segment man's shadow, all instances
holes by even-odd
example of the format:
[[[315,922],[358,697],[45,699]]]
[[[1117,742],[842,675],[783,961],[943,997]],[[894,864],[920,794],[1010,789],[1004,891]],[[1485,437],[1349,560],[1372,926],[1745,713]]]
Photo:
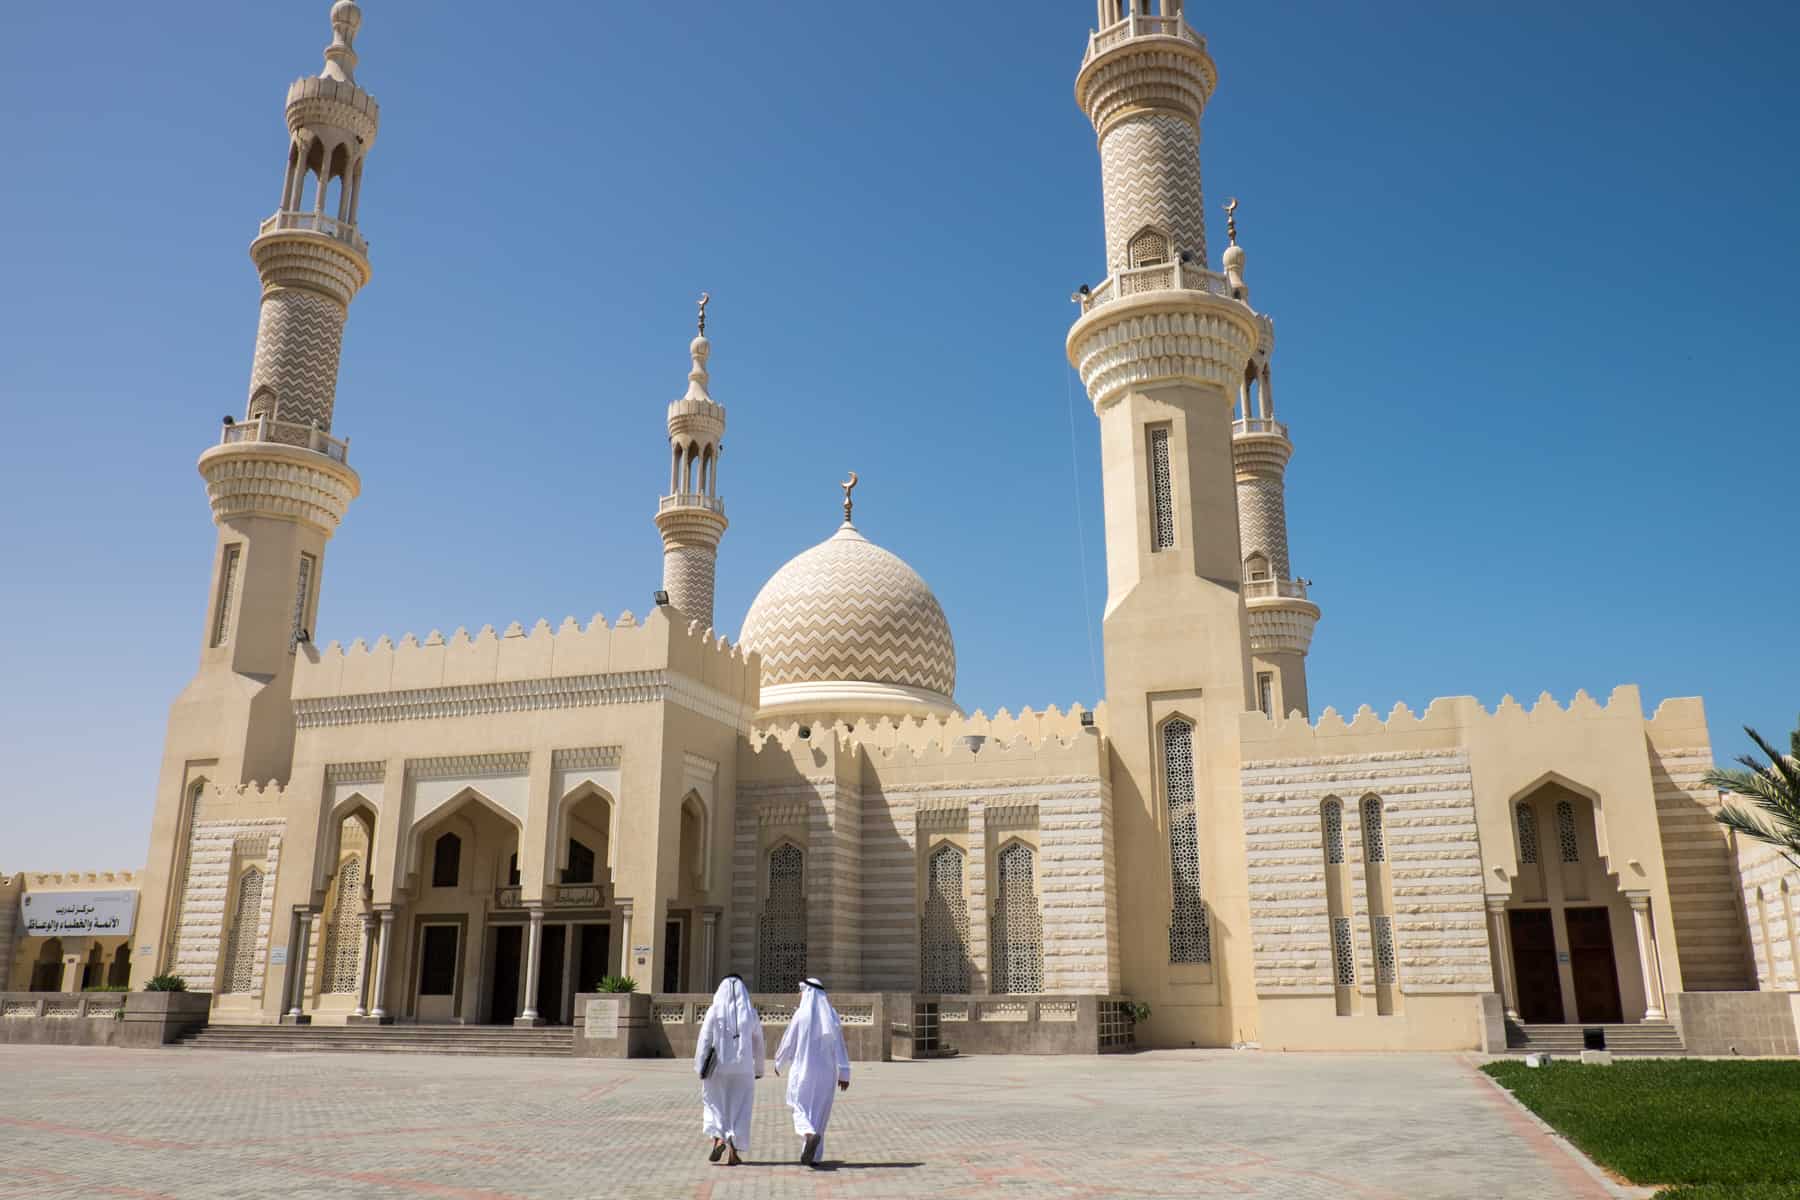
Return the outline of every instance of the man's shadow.
[[[829,1172],[840,1170],[894,1169],[909,1169],[923,1166],[923,1162],[851,1162],[839,1160],[826,1160],[813,1165],[808,1169],[816,1171]],[[758,1160],[744,1159],[741,1164],[745,1166],[768,1167],[793,1166],[799,1167],[804,1165],[790,1159],[776,1160]]]

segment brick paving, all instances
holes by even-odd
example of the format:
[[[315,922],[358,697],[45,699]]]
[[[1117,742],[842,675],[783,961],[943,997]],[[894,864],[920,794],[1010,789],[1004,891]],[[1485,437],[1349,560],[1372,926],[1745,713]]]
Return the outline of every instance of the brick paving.
[[[686,1063],[0,1046],[0,1197],[452,1198],[692,1197],[696,1200],[1048,1197],[1484,1198],[1545,1200],[1606,1195],[1458,1056],[1290,1055],[1189,1051],[1097,1058],[984,1057],[927,1063],[857,1064],[854,1087],[838,1101],[824,1172],[792,1165],[795,1140],[775,1077],[760,1085],[749,1163],[732,1169],[707,1164],[695,1082]]]

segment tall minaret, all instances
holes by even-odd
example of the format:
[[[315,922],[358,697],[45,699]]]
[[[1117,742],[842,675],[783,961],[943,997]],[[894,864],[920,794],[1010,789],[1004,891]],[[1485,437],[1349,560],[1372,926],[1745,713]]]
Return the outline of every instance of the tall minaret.
[[[1274,341],[1273,322],[1264,316],[1257,348],[1239,387],[1233,442],[1241,549],[1255,705],[1263,712],[1278,716],[1309,713],[1305,661],[1321,610],[1307,596],[1307,582],[1294,576],[1290,566],[1285,499],[1285,470],[1294,450],[1287,426],[1275,419],[1271,363]],[[1248,303],[1250,293],[1244,278],[1245,252],[1236,242],[1235,199],[1227,205],[1230,244],[1223,256],[1227,277],[1234,291]]]
[[[1223,275],[1208,271],[1199,158],[1200,121],[1217,76],[1204,39],[1185,24],[1177,0],[1099,0],[1100,29],[1091,36],[1074,90],[1097,135],[1102,170],[1108,276],[1079,295],[1083,310],[1066,342],[1100,421],[1108,590],[1103,632],[1120,910],[1169,914],[1166,927],[1151,919],[1120,931],[1123,990],[1155,999],[1145,1041],[1154,1045],[1229,1044],[1256,1034],[1239,775],[1238,721],[1252,701],[1233,457],[1233,405],[1241,381],[1258,344],[1262,323]]]
[[[692,362],[686,393],[668,406],[667,425],[672,460],[669,493],[660,499],[655,521],[664,543],[663,591],[667,591],[672,608],[704,629],[712,629],[716,562],[719,543],[727,525],[723,501],[717,495],[717,475],[726,417],[725,408],[712,399],[707,391],[710,344],[705,334],[709,294],[703,294],[699,304],[698,335],[690,345]]]
[[[159,782],[148,877],[142,900],[144,938],[163,938],[154,956],[134,961],[134,972],[170,965],[176,902],[170,894],[184,858],[196,787],[288,780],[294,741],[291,691],[295,657],[310,650],[326,544],[360,490],[359,475],[347,465],[348,440],[331,435],[342,331],[350,301],[370,277],[365,242],[356,225],[365,158],[376,137],[379,106],[353,79],[361,11],[353,0],[337,0],[329,12],[333,35],[321,74],[295,81],[287,92],[285,172],[277,211],[263,222],[249,249],[261,279],[261,312],[244,419],[227,416],[219,442],[198,458],[217,530],[198,672],[172,706]]]

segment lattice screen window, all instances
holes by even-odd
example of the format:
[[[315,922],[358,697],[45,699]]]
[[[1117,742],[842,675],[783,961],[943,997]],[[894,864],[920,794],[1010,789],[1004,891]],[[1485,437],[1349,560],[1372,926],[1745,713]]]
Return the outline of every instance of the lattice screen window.
[[[1348,917],[1338,917],[1332,919],[1333,946],[1332,945],[1336,986],[1353,987],[1356,979],[1351,921]]]
[[[767,899],[759,923],[757,990],[765,992],[795,991],[806,974],[807,947],[805,925],[804,880],[804,856],[800,848],[784,843],[769,854],[769,887]]]
[[[348,994],[357,992],[360,982],[362,940],[362,891],[363,867],[360,857],[352,856],[344,861],[339,870],[333,903],[333,918],[325,933],[321,957],[323,979],[321,991],[327,994]]]
[[[1169,260],[1168,238],[1154,227],[1146,227],[1133,236],[1127,247],[1128,260],[1132,268],[1157,265]]]
[[[1043,991],[1043,957],[1041,909],[1035,887],[1034,853],[1029,846],[1015,841],[998,854],[998,884],[990,950],[994,969],[992,990],[996,993],[1035,993]]]
[[[1175,543],[1173,510],[1170,430],[1167,426],[1151,429],[1149,435],[1150,478],[1152,498],[1153,550],[1171,549]]]
[[[1580,861],[1579,845],[1577,835],[1574,808],[1569,801],[1560,801],[1556,807],[1556,814],[1558,838],[1561,861],[1565,863],[1575,863]]]
[[[1382,804],[1378,797],[1370,796],[1362,801],[1362,833],[1365,861],[1372,864],[1385,862],[1385,843]]]
[[[1379,914],[1372,919],[1377,984],[1390,985],[1396,983],[1397,973],[1392,917]]]
[[[1192,736],[1193,725],[1182,719],[1171,720],[1163,729],[1163,770],[1168,810],[1173,904],[1169,932],[1171,963],[1211,963],[1210,924],[1201,886]]]
[[[240,876],[225,952],[225,970],[221,991],[232,994],[248,993],[252,990],[264,879],[263,871],[252,866]]]
[[[958,847],[945,843],[931,853],[927,866],[927,892],[921,939],[921,990],[930,993],[964,994],[969,991],[968,951],[969,931],[968,907],[964,893],[964,856]]]
[[[1539,851],[1537,830],[1534,812],[1528,803],[1520,803],[1516,809],[1516,816],[1521,864],[1536,864],[1539,860]]]
[[[231,615],[237,592],[237,578],[241,553],[241,545],[233,544],[225,547],[220,572],[220,578],[211,646],[217,647],[223,645],[229,632]]]
[[[1337,865],[1345,862],[1345,855],[1343,831],[1342,808],[1337,800],[1326,800],[1322,807],[1322,819],[1327,865]]]
[[[300,558],[293,609],[289,653],[294,653],[298,645],[303,631],[307,631],[307,609],[310,596],[315,561],[312,555],[302,554]]]

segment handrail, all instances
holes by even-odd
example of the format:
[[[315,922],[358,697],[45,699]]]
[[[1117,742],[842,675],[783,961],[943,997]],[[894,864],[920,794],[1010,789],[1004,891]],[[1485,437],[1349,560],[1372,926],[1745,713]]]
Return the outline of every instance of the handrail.
[[[1285,424],[1271,418],[1238,418],[1233,422],[1234,435],[1271,434],[1288,437],[1288,429]]]
[[[725,510],[723,500],[718,497],[698,492],[679,492],[659,498],[659,512],[679,507],[696,507],[720,514]]]
[[[1204,38],[1186,24],[1182,17],[1145,14],[1132,14],[1125,19],[1091,34],[1089,46],[1084,63],[1134,38],[1153,36],[1177,37],[1204,48]]]
[[[1202,291],[1227,299],[1240,299],[1227,276],[1206,269],[1200,265],[1177,260],[1142,267],[1120,270],[1095,287],[1073,297],[1081,304],[1083,313],[1122,297],[1160,290],[1189,290]]]
[[[337,462],[347,465],[349,438],[337,439],[314,425],[280,421],[259,415],[240,422],[227,420],[222,427],[220,445],[256,443],[284,444],[320,453]]]
[[[259,228],[259,237],[279,230],[296,230],[318,233],[350,246],[362,254],[367,254],[367,242],[353,224],[322,213],[297,210],[280,210],[263,221]]]
[[[1245,580],[1242,586],[1242,594],[1245,599],[1274,598],[1309,599],[1306,581],[1295,580],[1261,579],[1263,580]]]

